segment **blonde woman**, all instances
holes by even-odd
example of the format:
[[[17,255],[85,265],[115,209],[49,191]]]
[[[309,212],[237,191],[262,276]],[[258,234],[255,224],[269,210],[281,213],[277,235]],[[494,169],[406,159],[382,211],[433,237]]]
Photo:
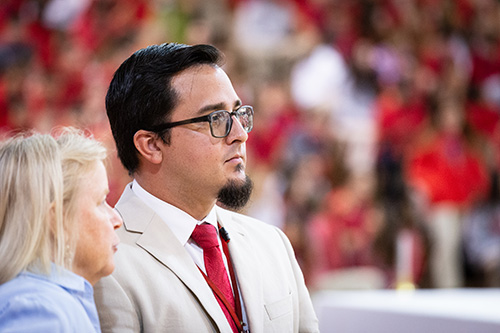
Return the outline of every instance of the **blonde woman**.
[[[48,135],[17,136],[0,144],[0,278],[0,332],[100,332],[99,321],[93,298],[93,284],[101,277],[111,273],[114,267],[112,258],[118,242],[114,229],[121,227],[121,220],[105,202],[108,185],[103,162],[107,152],[98,142],[73,130],[66,130],[57,140]],[[97,251],[102,251],[99,258],[94,257]]]
[[[103,162],[106,157],[106,150],[99,142],[74,129],[63,129],[61,133],[57,134],[57,142],[61,151],[64,182],[64,220],[76,220],[73,235],[78,237],[74,239],[75,247],[75,253],[72,265],[72,270],[83,277],[93,285],[102,277],[111,274],[114,269],[113,255],[116,251],[119,240],[114,230],[122,226],[122,221],[118,214],[107,204],[106,198],[109,191],[107,173]]]

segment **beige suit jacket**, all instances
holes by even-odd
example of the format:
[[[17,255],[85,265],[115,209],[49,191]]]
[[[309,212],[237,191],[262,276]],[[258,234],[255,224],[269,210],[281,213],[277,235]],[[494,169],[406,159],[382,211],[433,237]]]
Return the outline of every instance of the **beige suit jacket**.
[[[95,297],[103,332],[231,332],[230,326],[213,293],[186,250],[163,221],[133,193],[129,184],[115,207],[125,222],[118,231],[121,243],[115,257],[116,268],[112,275],[102,279],[95,287]],[[227,230],[230,236],[229,249],[252,333],[267,332],[318,332],[318,322],[301,272],[288,239],[279,229],[246,216],[216,207],[218,222]]]

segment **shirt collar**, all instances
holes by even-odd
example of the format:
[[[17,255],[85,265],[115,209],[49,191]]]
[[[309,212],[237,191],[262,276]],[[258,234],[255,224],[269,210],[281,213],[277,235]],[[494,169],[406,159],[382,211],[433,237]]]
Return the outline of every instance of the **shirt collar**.
[[[64,268],[53,263],[51,263],[51,270],[50,275],[41,274],[36,272],[26,271],[22,274],[30,276],[36,276],[37,278],[46,280],[58,285],[59,285],[65,289],[84,293],[92,290],[92,286],[90,284],[86,279],[81,276],[74,273]]]
[[[213,225],[218,231],[217,224],[217,218],[215,208],[215,204],[214,206],[206,217],[200,221],[197,220],[187,213],[180,209],[156,197],[140,186],[138,182],[134,179],[132,183],[132,191],[164,221],[174,234],[179,241],[183,246],[187,243],[196,225],[206,222]]]

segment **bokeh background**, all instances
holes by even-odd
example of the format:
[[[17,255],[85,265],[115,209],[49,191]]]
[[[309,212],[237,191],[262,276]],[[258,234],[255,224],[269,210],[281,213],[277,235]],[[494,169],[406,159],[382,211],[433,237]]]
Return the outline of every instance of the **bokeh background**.
[[[500,287],[500,204],[498,175],[500,168],[500,0],[105,0],[1,0],[0,5],[0,134],[7,135],[23,130],[46,132],[57,126],[70,125],[89,130],[109,148],[110,204],[114,205],[129,177],[118,161],[105,112],[104,97],[114,71],[131,53],[147,45],[168,42],[213,44],[225,53],[225,68],[243,102],[255,107],[255,125],[248,141],[249,173],[255,181],[255,191],[245,213],[281,228],[290,237],[310,289]]]

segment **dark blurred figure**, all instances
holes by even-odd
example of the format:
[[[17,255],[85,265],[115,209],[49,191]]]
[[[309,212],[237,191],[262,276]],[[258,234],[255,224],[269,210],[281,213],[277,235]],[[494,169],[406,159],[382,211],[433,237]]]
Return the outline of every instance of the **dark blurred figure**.
[[[387,280],[387,286],[392,288],[427,287],[429,283],[428,278],[428,259],[430,248],[428,229],[427,231],[423,214],[419,210],[419,206],[408,187],[402,172],[402,159],[394,159],[393,155],[386,153],[380,155],[377,165],[377,184],[375,196],[375,204],[378,208],[380,223],[378,232],[373,243],[374,259],[379,267],[385,272]]]
[[[479,286],[490,287],[500,287],[500,189],[499,172],[492,173],[492,181],[491,192],[488,198],[482,202],[468,214],[464,218],[464,247],[466,259],[470,269],[472,276],[480,279]]]

